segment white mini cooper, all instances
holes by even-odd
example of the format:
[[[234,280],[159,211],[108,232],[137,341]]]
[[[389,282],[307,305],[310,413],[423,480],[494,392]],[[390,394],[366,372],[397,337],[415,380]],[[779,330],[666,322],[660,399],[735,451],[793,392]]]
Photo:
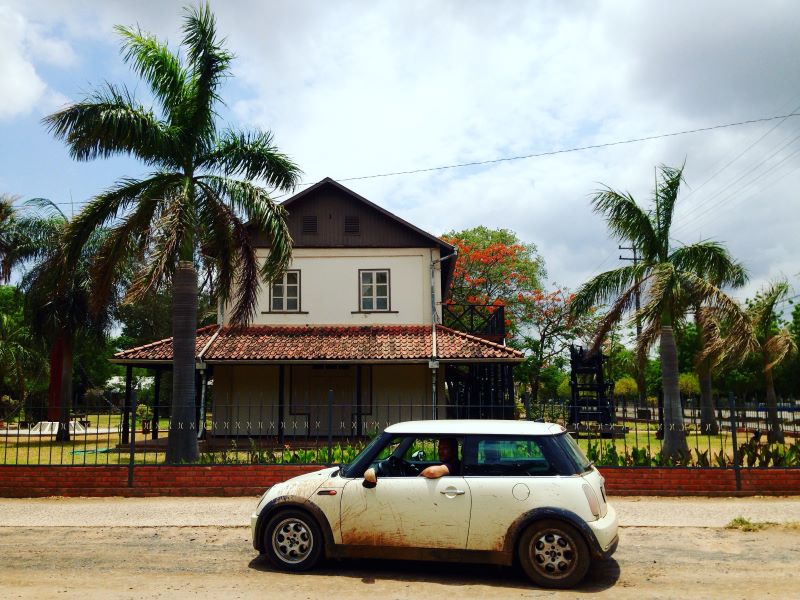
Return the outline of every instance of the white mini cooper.
[[[299,476],[270,488],[261,499],[251,521],[254,548],[267,555],[275,567],[298,572],[311,568],[323,557],[361,557],[489,563],[511,565],[517,561],[536,585],[566,589],[583,580],[592,559],[607,558],[617,549],[617,514],[605,499],[604,480],[563,427],[552,423],[478,420],[443,420],[397,423],[380,434],[349,464]],[[437,446],[444,440],[457,451],[455,456],[437,457]],[[427,469],[445,463],[447,469]]]

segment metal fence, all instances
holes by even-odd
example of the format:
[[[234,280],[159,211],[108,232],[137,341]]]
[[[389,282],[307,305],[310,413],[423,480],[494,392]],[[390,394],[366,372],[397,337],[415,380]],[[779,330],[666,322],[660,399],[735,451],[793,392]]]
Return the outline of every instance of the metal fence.
[[[12,422],[0,427],[0,464],[77,465],[131,465],[164,463],[170,428],[185,428],[198,437],[200,464],[327,464],[349,462],[375,433],[400,421],[454,418],[540,419],[565,425],[590,458],[600,465],[632,466],[759,467],[800,467],[800,405],[791,402],[779,404],[776,416],[781,443],[770,443],[768,413],[765,404],[738,401],[732,396],[717,399],[713,427],[703,427],[700,407],[690,399],[684,407],[682,426],[691,453],[677,462],[662,457],[662,423],[660,407],[621,398],[615,399],[614,424],[605,426],[591,422],[569,423],[569,401],[547,400],[532,403],[524,397],[514,406],[500,406],[480,401],[476,404],[448,403],[447,397],[436,407],[416,397],[401,395],[358,401],[331,392],[321,397],[290,398],[283,406],[260,394],[210,397],[197,407],[196,419],[181,424],[170,418],[170,407],[134,403],[129,413],[114,408],[102,413],[74,415],[67,428],[65,424]]]

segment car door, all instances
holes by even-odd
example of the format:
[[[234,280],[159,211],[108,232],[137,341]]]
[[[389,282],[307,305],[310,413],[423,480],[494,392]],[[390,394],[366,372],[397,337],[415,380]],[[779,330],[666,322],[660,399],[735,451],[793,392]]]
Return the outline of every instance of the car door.
[[[520,515],[542,504],[552,504],[552,499],[559,496],[560,484],[555,468],[549,463],[535,437],[476,437],[467,439],[464,450],[463,474],[471,492],[472,502],[470,525],[467,549],[497,551],[502,550],[509,527]]]
[[[463,477],[459,475],[446,476],[436,479],[429,479],[419,476],[380,476],[374,488],[365,488],[361,477],[347,482],[342,493],[340,525],[343,544],[364,546],[393,546],[450,549],[462,549],[466,547],[471,506],[471,495]],[[399,452],[405,449],[409,452],[414,449],[407,442],[399,446]]]

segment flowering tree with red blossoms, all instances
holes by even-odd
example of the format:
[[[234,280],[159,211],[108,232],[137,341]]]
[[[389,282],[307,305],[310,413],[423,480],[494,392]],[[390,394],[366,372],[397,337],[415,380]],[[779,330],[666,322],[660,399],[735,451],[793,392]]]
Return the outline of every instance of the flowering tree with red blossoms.
[[[445,234],[442,239],[458,247],[450,298],[447,302],[454,305],[470,304],[481,305],[486,314],[492,314],[498,306],[505,306],[505,329],[509,344],[526,352],[526,361],[515,369],[515,379],[530,386],[532,401],[537,401],[543,370],[562,365],[564,352],[569,344],[588,335],[592,318],[591,314],[576,318],[570,315],[569,302],[572,296],[567,290],[557,288],[552,291],[542,291],[541,280],[546,276],[542,258],[537,253],[535,245],[522,243],[513,232],[504,229],[494,230],[481,226],[469,230]]]

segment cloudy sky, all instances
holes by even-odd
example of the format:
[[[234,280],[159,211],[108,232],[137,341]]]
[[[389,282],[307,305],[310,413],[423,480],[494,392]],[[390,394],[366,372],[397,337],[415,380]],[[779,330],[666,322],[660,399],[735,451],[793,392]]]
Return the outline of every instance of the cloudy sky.
[[[796,0],[747,2],[402,1],[224,1],[212,2],[219,28],[237,59],[222,94],[227,104],[219,116],[230,125],[273,130],[277,144],[303,168],[305,183],[329,176],[342,179],[578,148],[800,112],[800,4]],[[799,116],[642,142],[476,166],[348,181],[345,185],[433,234],[480,225],[513,229],[524,241],[536,243],[546,262],[550,281],[574,287],[594,273],[620,265],[616,241],[609,238],[602,220],[590,211],[590,194],[602,184],[630,192],[643,203],[651,199],[655,164],[686,165],[686,183],[676,216],[675,243],[711,238],[723,241],[750,270],[752,283],[735,294],[742,298],[767,281],[785,275],[800,294],[800,120]],[[124,158],[76,164],[70,160],[63,145],[50,137],[39,122],[44,115],[83,96],[103,81],[124,82],[145,102],[148,97],[121,59],[114,24],[138,25],[178,45],[183,3],[162,0],[116,1],[0,0],[0,192],[26,197],[49,197],[69,213],[117,178],[143,174],[142,166]]]

